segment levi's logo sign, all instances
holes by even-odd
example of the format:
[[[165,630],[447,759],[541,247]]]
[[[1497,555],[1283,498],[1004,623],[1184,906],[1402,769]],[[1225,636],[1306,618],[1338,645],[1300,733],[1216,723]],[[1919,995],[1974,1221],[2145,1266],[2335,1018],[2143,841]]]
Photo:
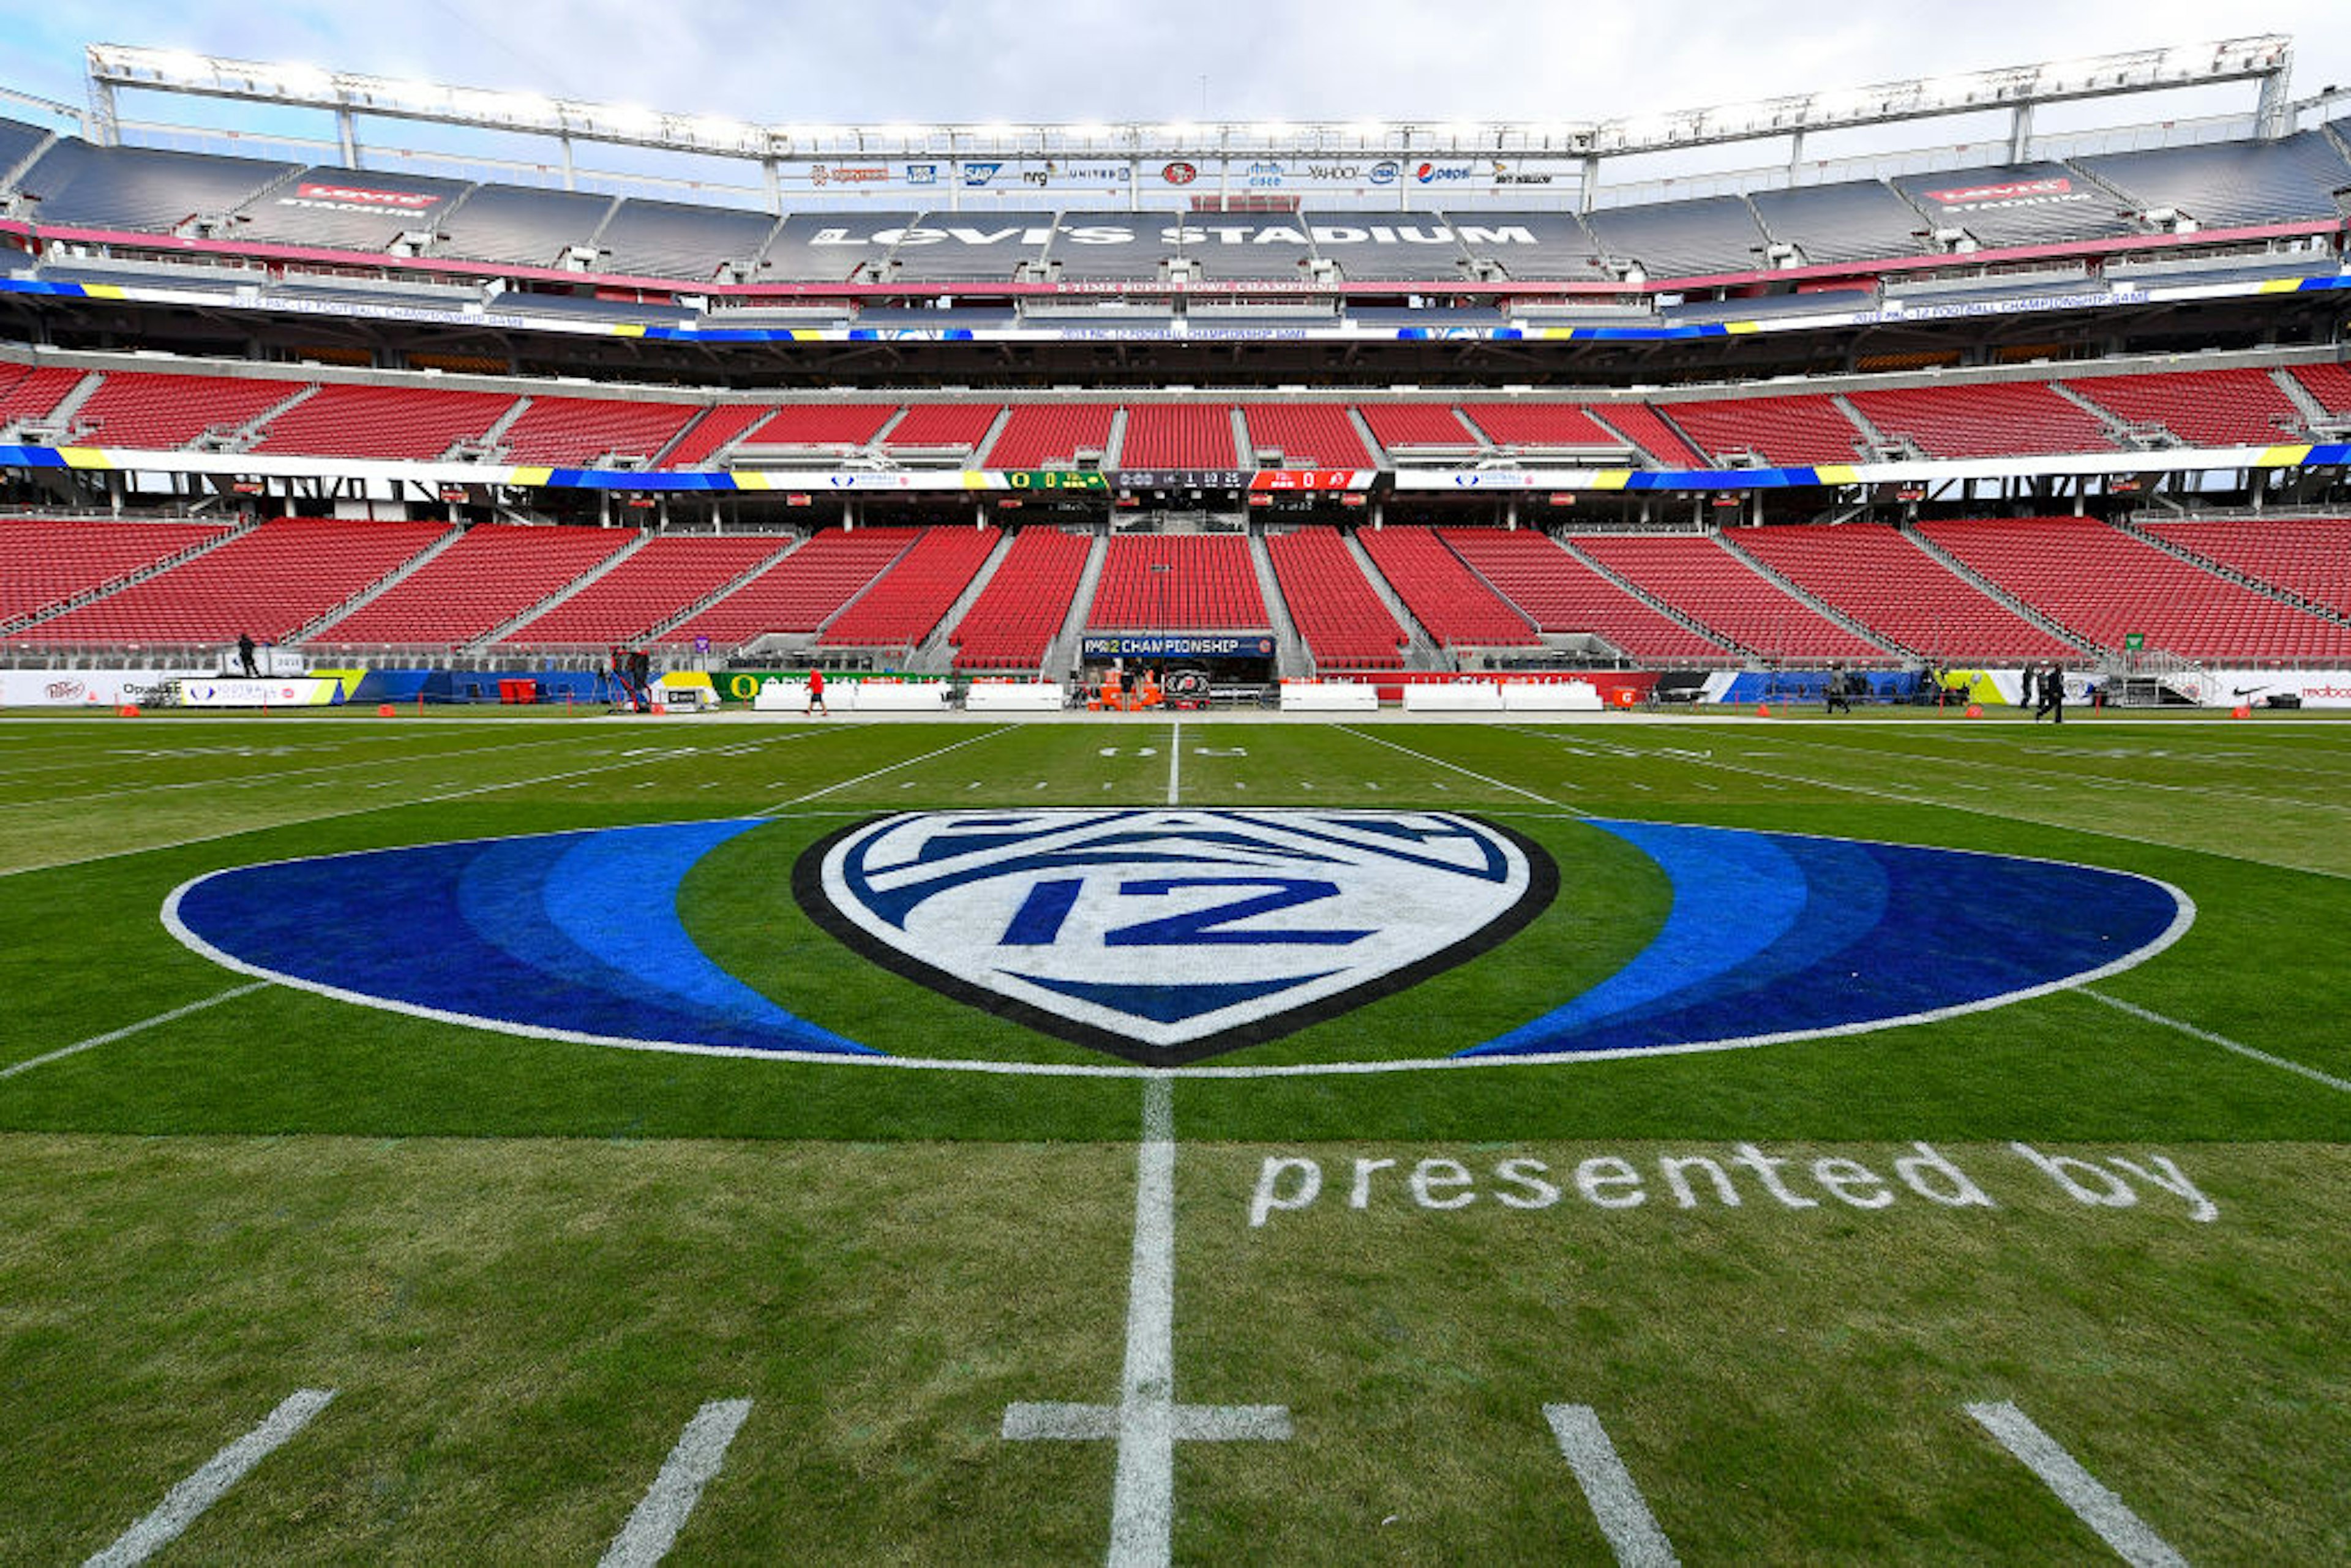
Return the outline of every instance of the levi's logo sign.
[[[355,204],[393,209],[416,210],[437,204],[441,198],[438,194],[407,192],[383,191],[337,184],[304,182],[298,185],[297,195],[308,200]]]
[[[2071,180],[2063,176],[1925,192],[1928,199],[1944,204],[2001,201],[2026,197],[2066,194],[2072,191]]]

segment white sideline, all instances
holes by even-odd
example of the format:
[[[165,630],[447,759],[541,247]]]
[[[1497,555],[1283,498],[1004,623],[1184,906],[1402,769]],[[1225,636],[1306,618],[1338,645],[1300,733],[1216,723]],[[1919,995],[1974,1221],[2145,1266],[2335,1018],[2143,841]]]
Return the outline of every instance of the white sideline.
[[[286,1398],[255,1428],[223,1449],[197,1471],[173,1488],[160,1505],[104,1550],[88,1559],[83,1568],[132,1568],[177,1538],[192,1522],[271,1452],[300,1432],[335,1396],[335,1390],[302,1389]]]
[[[165,852],[246,834],[342,819],[595,775],[624,768],[688,759],[705,754],[698,748],[679,753],[664,748],[659,756],[631,755],[614,762],[524,779],[493,782],[426,795],[386,800],[340,810],[317,812],[278,821],[249,823],[163,843],[143,845],[54,862],[0,869],[0,878],[65,869],[142,854]],[[758,745],[786,744],[836,731],[810,730],[753,743]]]
[[[37,1067],[61,1060],[264,988],[274,982],[258,979],[120,1028],[5,1067],[0,1067],[0,1080],[10,1078]]]
[[[2351,1093],[2351,1082],[2293,1061],[2231,1040],[2213,1032],[2085,987],[2080,993],[2131,1016],[2168,1028],[2262,1063],[2304,1076],[2340,1092]]]
[[[600,1561],[600,1568],[651,1568],[667,1553],[693,1511],[705,1487],[718,1473],[728,1447],[753,1406],[750,1399],[706,1402],[688,1423],[656,1477]]]
[[[2050,1490],[2133,1568],[2188,1568],[2184,1559],[2011,1402],[1970,1403],[1964,1407],[2006,1449],[2041,1479]]]
[[[1593,1406],[1555,1403],[1542,1407],[1562,1456],[1566,1458],[1618,1563],[1625,1568],[1677,1568],[1677,1558],[1606,1434]]]
[[[1363,732],[1347,724],[1335,727],[1343,733],[1431,764],[1438,766],[1492,787],[1515,793],[1580,818],[1589,818],[1592,813],[1523,788],[1478,773],[1459,765]]]
[[[805,794],[784,800],[749,814],[758,817],[767,817],[798,805],[819,799],[842,789],[1007,733],[1012,727],[1003,726],[977,736],[942,747],[916,757],[907,758]]]

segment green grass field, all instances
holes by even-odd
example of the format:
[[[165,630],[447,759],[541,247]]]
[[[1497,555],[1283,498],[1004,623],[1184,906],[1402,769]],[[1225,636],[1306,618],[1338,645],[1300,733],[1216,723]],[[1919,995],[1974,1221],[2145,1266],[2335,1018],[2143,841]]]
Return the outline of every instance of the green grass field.
[[[1686,1562],[2100,1562],[2116,1518],[2193,1563],[2351,1561],[2351,724],[1823,720],[1762,722],[1338,725],[1137,718],[1033,725],[351,716],[0,720],[0,1562],[75,1563],[106,1549],[301,1388],[335,1396],[160,1549],[168,1562],[583,1562],[616,1544],[705,1403],[749,1401],[697,1500],[673,1512],[671,1561],[955,1562],[1604,1562],[1665,1541]],[[793,901],[793,865],[827,837],[883,812],[1180,806],[1461,811],[1508,829],[1559,863],[1560,892],[1519,934],[1412,987],[1193,1066],[1155,1074],[862,959]],[[1727,1051],[1427,1069],[1595,986],[1659,938],[1681,895],[1591,818],[1825,836],[2074,862],[2160,880],[2194,901],[2193,925],[2135,968],[1935,1021]],[[389,1011],[227,970],[174,938],[161,915],[174,888],[227,867],[454,841],[754,816],[684,878],[674,914],[701,952],[793,1016],[924,1068],[615,1049]],[[2104,1491],[2072,1504],[1967,1408],[2011,1403]],[[1640,1506],[1570,1457],[1545,1407],[1588,1408]],[[1061,1438],[1008,1438],[1008,1410],[1092,1406],[1036,1417]],[[429,969],[447,931],[419,914],[411,963]],[[1152,1301],[1173,1308],[1155,1364]]]

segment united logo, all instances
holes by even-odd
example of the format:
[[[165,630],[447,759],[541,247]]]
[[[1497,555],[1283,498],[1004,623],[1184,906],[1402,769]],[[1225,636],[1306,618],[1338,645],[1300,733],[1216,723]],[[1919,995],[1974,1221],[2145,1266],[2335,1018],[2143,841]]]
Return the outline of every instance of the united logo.
[[[916,812],[857,826],[810,849],[795,871],[795,894],[811,917],[872,960],[926,985],[1070,1040],[1148,1065],[1175,1066],[1280,1035],[1407,986],[1487,949],[1526,925],[1552,898],[1558,873],[1541,849],[1489,824],[1447,812],[1157,810]]]

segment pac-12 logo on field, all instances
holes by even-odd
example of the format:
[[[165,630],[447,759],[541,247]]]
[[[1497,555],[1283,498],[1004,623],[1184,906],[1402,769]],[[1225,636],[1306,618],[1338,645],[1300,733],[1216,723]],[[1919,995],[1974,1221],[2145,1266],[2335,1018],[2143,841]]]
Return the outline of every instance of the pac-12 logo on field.
[[[795,894],[813,918],[870,957],[904,976],[1053,1034],[1149,1065],[1177,1065],[1276,1036],[1399,989],[1489,948],[1521,928],[1552,900],[1558,873],[1542,850],[1491,824],[1443,811],[1137,810],[916,812],[859,825],[810,849],[795,869]]]

